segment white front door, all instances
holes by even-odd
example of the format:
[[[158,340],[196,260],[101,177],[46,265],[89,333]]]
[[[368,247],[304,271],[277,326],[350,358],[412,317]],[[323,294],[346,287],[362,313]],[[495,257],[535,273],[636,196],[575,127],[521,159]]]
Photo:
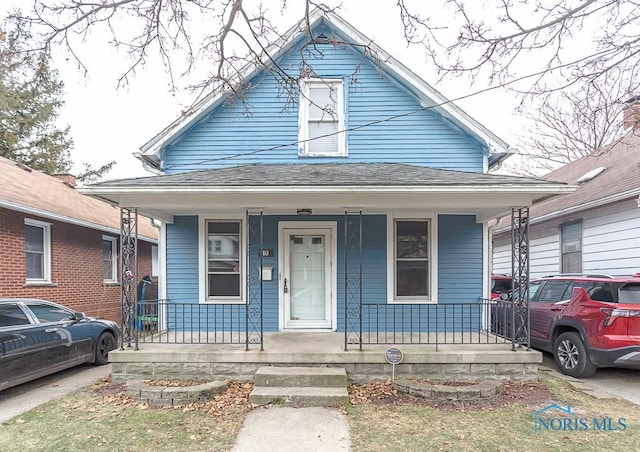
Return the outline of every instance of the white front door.
[[[304,225],[297,224],[295,228],[286,227],[281,229],[281,243],[282,267],[280,278],[281,304],[282,320],[281,325],[283,329],[333,329],[335,325],[334,316],[335,306],[335,295],[333,267],[335,234],[332,228],[316,227],[299,227]]]

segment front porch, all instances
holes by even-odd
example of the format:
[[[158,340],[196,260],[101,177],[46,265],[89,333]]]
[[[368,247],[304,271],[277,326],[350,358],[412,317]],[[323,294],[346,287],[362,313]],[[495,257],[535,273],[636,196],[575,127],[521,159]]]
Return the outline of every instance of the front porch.
[[[112,365],[112,375],[115,382],[122,382],[133,379],[158,379],[173,378],[177,379],[253,381],[255,373],[261,366],[345,367],[349,382],[358,383],[389,379],[392,374],[392,365],[385,360],[386,344],[369,344],[361,350],[353,349],[345,351],[343,333],[304,333],[286,332],[264,333],[264,351],[254,347],[247,350],[244,343],[197,343],[195,336],[191,343],[185,343],[183,332],[159,334],[157,342],[140,343],[137,351],[134,345],[110,352],[109,358]],[[403,352],[403,360],[395,369],[396,375],[443,381],[476,381],[489,380],[512,381],[537,381],[538,364],[542,361],[542,353],[522,347],[512,348],[512,343],[489,333],[481,333],[486,340],[481,343],[464,343],[461,333],[450,333],[449,343],[444,343],[435,336],[429,337],[421,344],[403,343],[403,338],[398,337],[394,346]],[[182,335],[180,343],[169,335]]]

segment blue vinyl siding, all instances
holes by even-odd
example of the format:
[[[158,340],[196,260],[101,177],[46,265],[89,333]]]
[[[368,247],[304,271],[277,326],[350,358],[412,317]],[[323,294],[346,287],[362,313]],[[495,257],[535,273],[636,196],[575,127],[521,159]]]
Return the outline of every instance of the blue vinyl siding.
[[[430,324],[432,329],[451,330],[463,315],[477,317],[479,322],[478,314],[460,306],[451,306],[445,315],[441,308],[437,316],[436,307],[428,305],[407,305],[400,307],[387,304],[386,272],[387,268],[387,236],[385,215],[364,215],[363,220],[363,263],[363,303],[367,305],[383,305],[376,308],[365,308],[363,331],[390,330],[382,325],[395,315],[405,331],[412,331],[412,320],[421,320],[423,325]],[[219,328],[232,322],[234,331],[244,331],[245,305],[218,305],[214,308],[198,308],[199,293],[198,242],[198,218],[194,216],[176,216],[173,224],[167,225],[167,292],[170,302],[195,304],[192,311],[183,311],[170,318],[170,328],[180,329],[180,325],[199,325],[201,329]],[[439,305],[458,303],[478,303],[482,294],[482,225],[476,223],[473,216],[440,215],[438,221]],[[336,221],[338,246],[337,280],[338,330],[344,332],[344,303],[345,299],[344,282],[344,215],[327,215],[306,217],[292,216],[263,216],[263,248],[274,249],[274,256],[263,258],[262,265],[273,268],[273,280],[263,282],[264,317],[264,331],[277,331],[279,314],[278,221]],[[249,294],[258,294],[257,269],[260,264],[256,246],[252,246],[249,267],[254,286]],[[259,224],[259,217],[252,217],[250,221],[255,225]],[[208,318],[201,309],[209,309]],[[466,325],[473,323],[465,320]],[[378,312],[377,317],[371,313]]]
[[[478,302],[482,299],[483,262],[482,258],[483,242],[482,224],[475,223],[475,217],[471,215],[440,215],[438,223],[439,241],[438,255],[439,277],[438,283],[439,287],[438,299],[440,304],[449,303],[465,303]]]
[[[167,298],[173,302],[180,303],[198,303],[199,276],[198,257],[198,216],[174,216],[174,224],[167,224],[167,249],[166,253],[167,279]]]
[[[347,132],[348,157],[325,158],[313,157],[298,157],[298,111],[297,98],[287,103],[287,96],[279,92],[274,79],[259,75],[253,82],[253,87],[247,94],[248,111],[241,102],[219,105],[207,117],[175,140],[163,152],[164,168],[168,174],[194,170],[254,163],[365,162],[392,162],[424,165],[439,168],[469,171],[483,171],[484,148],[467,135],[452,126],[435,112],[427,110],[407,115],[422,108],[418,100],[386,75],[367,59],[362,63],[360,54],[350,46],[318,44],[324,55],[320,60],[305,54],[305,60],[312,63],[317,77],[344,79],[347,128],[358,128]],[[301,61],[301,48],[294,48],[279,63],[295,76]],[[398,115],[406,115],[391,120],[384,120]],[[381,121],[368,127],[364,125]]]
[[[421,331],[441,332],[466,331],[479,331],[482,324],[482,312],[480,303],[482,298],[482,225],[475,222],[475,216],[439,215],[438,220],[438,304],[384,304],[374,307],[366,305],[363,314],[363,332],[376,332],[387,340],[395,343],[401,336],[401,332],[417,334]]]

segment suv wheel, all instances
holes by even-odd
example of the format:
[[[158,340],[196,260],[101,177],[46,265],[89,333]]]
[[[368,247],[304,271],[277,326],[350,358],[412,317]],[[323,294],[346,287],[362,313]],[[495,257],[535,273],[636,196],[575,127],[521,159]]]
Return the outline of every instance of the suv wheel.
[[[554,355],[555,361],[562,373],[575,377],[590,377],[596,372],[597,368],[590,360],[583,342],[578,334],[574,332],[566,332],[559,335],[555,342],[554,349]]]

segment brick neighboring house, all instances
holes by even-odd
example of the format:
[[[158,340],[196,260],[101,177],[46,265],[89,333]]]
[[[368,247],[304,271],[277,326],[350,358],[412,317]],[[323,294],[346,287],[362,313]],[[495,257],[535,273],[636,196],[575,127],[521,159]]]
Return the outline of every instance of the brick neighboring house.
[[[50,176],[0,156],[0,297],[29,297],[50,300],[90,315],[120,321],[119,246],[120,224],[120,209],[99,200],[80,194],[75,188],[75,178],[71,175]],[[140,217],[138,250],[139,278],[155,273],[157,256],[157,231],[146,217]]]

